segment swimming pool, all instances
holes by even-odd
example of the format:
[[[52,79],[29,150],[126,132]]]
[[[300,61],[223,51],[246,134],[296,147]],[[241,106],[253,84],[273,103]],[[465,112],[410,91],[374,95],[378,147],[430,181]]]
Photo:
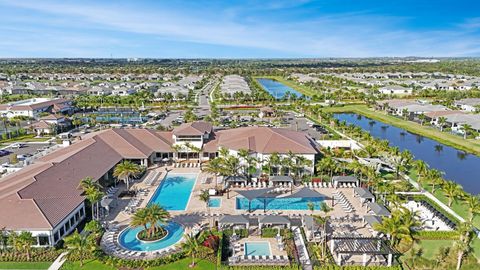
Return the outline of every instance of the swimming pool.
[[[173,245],[180,241],[182,238],[184,231],[183,227],[179,224],[174,222],[170,222],[162,226],[168,233],[165,238],[156,241],[150,242],[145,242],[141,241],[137,238],[137,234],[143,229],[143,227],[131,228],[129,227],[120,233],[118,240],[119,244],[125,248],[130,250],[137,251],[153,251],[162,249]]]
[[[314,203],[314,209],[319,211],[320,206],[323,201],[323,198],[265,198],[266,205],[265,210],[308,210],[308,203],[310,202]],[[236,209],[241,210],[249,210],[249,202],[246,198],[242,197],[236,197]],[[250,208],[252,210],[264,210],[264,199],[255,199],[251,201]]]
[[[263,242],[245,242],[245,255],[248,256],[271,256],[270,246],[269,242],[265,242],[261,241]]]
[[[156,190],[149,203],[154,203],[158,204],[168,211],[185,210],[188,204],[191,194],[194,185],[195,185],[197,174],[168,174]]]
[[[221,198],[210,198],[208,204],[210,208],[219,208],[221,205]]]

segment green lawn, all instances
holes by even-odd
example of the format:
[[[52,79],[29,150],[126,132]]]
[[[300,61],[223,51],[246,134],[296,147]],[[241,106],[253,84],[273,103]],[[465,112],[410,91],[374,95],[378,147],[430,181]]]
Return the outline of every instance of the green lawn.
[[[422,240],[419,242],[414,244],[415,249],[422,248],[423,253],[422,257],[426,258],[430,260],[434,258],[438,251],[441,247],[452,247],[453,243],[453,240]],[[409,257],[408,251],[405,256]]]
[[[67,263],[63,266],[62,270],[115,270],[116,268],[108,266],[104,264],[97,260],[88,261],[84,262],[84,265],[81,269],[78,262],[71,263]],[[191,258],[186,258],[173,263],[156,267],[148,268],[146,269],[150,270],[167,270],[186,269],[190,269],[188,266],[191,262]],[[215,265],[209,261],[201,260],[197,262],[196,267],[191,269],[199,270],[208,270],[215,269]],[[21,268],[24,269],[31,269],[29,268]]]
[[[215,265],[212,263],[208,261],[203,260],[199,261],[197,261],[197,265],[193,268],[189,268],[189,264],[191,263],[191,259],[189,258],[185,258],[174,263],[166,265],[150,268],[147,269],[150,270],[168,270],[185,269],[204,270],[208,270],[215,269]]]
[[[0,262],[0,269],[48,269],[48,268],[51,264],[51,262]]]
[[[116,268],[108,266],[97,260],[88,260],[90,261],[85,261],[83,267],[80,267],[80,263],[78,262],[72,262],[74,263],[69,262],[65,263],[61,269],[64,270],[78,270],[82,269],[87,270],[115,270]]]
[[[341,107],[332,107],[324,108],[325,112],[337,113],[348,112],[356,113],[397,127],[402,128],[410,132],[424,136],[435,140],[439,142],[473,154],[480,155],[480,141],[469,139],[465,140],[460,136],[441,131],[435,128],[421,125],[412,121],[408,121],[392,116],[380,111],[376,111],[367,107],[366,105],[360,105],[348,105]]]

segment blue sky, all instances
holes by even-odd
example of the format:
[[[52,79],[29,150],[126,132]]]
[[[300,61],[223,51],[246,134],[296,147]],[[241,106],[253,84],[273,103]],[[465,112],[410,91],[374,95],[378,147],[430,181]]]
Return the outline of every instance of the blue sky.
[[[468,0],[447,1],[415,0],[347,0],[313,1],[306,0],[222,1],[177,1],[173,0],[145,1],[104,0],[98,1],[0,0],[0,57],[115,57],[168,58],[265,58],[326,57],[428,56],[480,56],[480,1]]]

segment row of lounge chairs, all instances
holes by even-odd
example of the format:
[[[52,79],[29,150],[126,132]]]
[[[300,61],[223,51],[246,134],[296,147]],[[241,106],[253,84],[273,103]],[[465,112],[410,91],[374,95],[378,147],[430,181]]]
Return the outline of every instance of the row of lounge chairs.
[[[155,183],[158,179],[161,174],[161,172],[157,170],[156,170],[148,173],[148,174],[145,178],[144,183],[151,186],[155,184]]]
[[[343,188],[352,188],[357,186],[353,183],[340,183],[338,187]]]
[[[236,264],[245,264],[266,265],[286,265],[290,263],[288,256],[284,256],[282,255],[278,256],[274,255],[272,256],[268,256],[264,255],[256,256],[255,255],[251,256],[243,255],[245,256],[234,256],[229,258],[229,264],[233,265]]]
[[[354,209],[350,202],[348,200],[343,193],[344,192],[334,192],[333,194],[336,201],[340,204],[342,208],[346,213],[350,213],[353,212]]]
[[[138,208],[141,204],[143,201],[144,200],[136,197],[132,199],[125,208],[125,210],[127,213],[131,213],[135,212],[136,208]]]
[[[258,188],[264,188],[277,186],[276,187],[284,188],[288,187],[288,188],[292,187],[292,183],[290,182],[285,184],[281,182],[275,185],[274,185],[272,181],[267,182],[261,181],[263,182],[254,182],[245,184],[243,183],[239,183],[237,182],[234,186],[234,187],[238,187],[245,188],[243,187]]]
[[[119,188],[117,187],[109,187],[106,192],[106,195],[110,197],[114,195],[117,192]]]
[[[331,183],[327,182],[307,182],[309,183],[304,183],[304,186],[310,188],[331,188],[334,186]]]
[[[447,217],[442,213],[435,208],[427,202],[423,200],[420,203],[428,210],[435,216],[437,217],[445,223],[449,228],[453,230],[456,229],[456,224],[453,222]]]
[[[174,163],[173,167],[176,168],[198,168],[200,167],[200,163]]]

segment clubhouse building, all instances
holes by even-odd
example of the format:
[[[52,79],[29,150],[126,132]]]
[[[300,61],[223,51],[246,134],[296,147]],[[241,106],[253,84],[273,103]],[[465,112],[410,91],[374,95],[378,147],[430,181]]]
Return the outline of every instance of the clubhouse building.
[[[249,155],[261,161],[267,160],[271,154],[276,153],[281,156],[291,154],[300,155],[312,161],[310,168],[304,169],[313,172],[315,164],[315,158],[319,151],[319,145],[305,133],[282,129],[263,127],[248,127],[216,131],[208,122],[195,122],[181,125],[172,131],[160,131],[145,129],[110,129],[88,134],[73,144],[38,159],[32,164],[12,174],[0,179],[0,227],[14,231],[30,231],[37,240],[37,246],[52,246],[73,231],[86,216],[85,197],[79,185],[82,178],[91,177],[105,187],[113,183],[113,168],[121,161],[128,160],[147,167],[158,163],[170,161],[207,161],[217,156],[220,149],[224,148],[234,155],[241,149],[248,150]],[[260,172],[261,163],[257,167]]]

